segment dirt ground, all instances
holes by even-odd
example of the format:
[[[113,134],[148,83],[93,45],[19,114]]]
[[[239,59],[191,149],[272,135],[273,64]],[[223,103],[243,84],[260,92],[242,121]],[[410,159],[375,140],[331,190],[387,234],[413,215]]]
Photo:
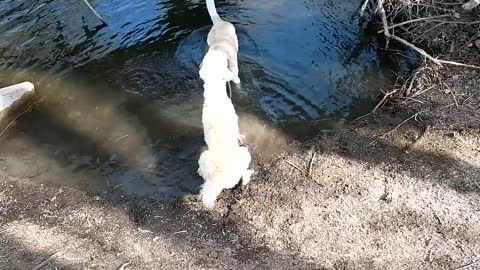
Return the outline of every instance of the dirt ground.
[[[0,172],[0,264],[2,269],[458,269],[480,269],[480,93],[478,89],[480,71],[473,69],[445,66],[439,69],[428,63],[417,76],[407,96],[390,103],[375,113],[351,123],[334,134],[326,134],[302,143],[284,139],[290,136],[279,131],[265,130],[261,133],[244,118],[242,123],[250,128],[247,132],[248,144],[254,148],[256,174],[249,185],[223,192],[215,211],[205,211],[195,196],[164,202],[135,199],[112,200],[109,196],[92,196],[84,192],[66,187],[41,184],[25,179],[19,179]],[[433,56],[474,64],[480,49],[468,43],[474,43],[479,28],[474,25],[450,23],[425,34],[418,44],[430,45]],[[462,13],[461,18],[472,23],[478,15]],[[415,38],[415,32],[403,34],[405,38]],[[425,32],[433,22],[420,25]],[[460,6],[451,4],[448,9],[460,10]]]

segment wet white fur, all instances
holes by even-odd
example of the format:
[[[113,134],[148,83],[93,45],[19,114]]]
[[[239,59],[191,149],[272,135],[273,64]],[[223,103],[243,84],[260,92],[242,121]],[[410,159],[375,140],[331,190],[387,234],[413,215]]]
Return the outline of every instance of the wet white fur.
[[[233,188],[242,178],[244,185],[248,183],[251,175],[254,171],[248,169],[251,159],[251,157],[247,147],[239,146],[239,137],[238,118],[233,105],[226,92],[226,82],[232,79],[234,75],[226,66],[227,56],[224,52],[214,50],[207,53],[204,58],[200,70],[200,76],[204,82],[204,101],[202,115],[202,121],[204,129],[204,136],[208,149],[201,154],[199,161],[199,166],[198,173],[205,181],[200,192],[203,203],[206,207],[214,207],[216,199],[223,189]]]
[[[215,4],[214,0],[206,0],[208,12],[211,18],[213,25],[208,35],[207,42],[209,47],[209,51],[214,50],[218,50],[222,51],[227,54],[228,62],[228,68],[233,72],[233,78],[231,79],[234,83],[239,84],[240,80],[238,75],[239,71],[238,64],[238,39],[236,34],[235,27],[229,22],[222,20],[218,14],[216,10]]]

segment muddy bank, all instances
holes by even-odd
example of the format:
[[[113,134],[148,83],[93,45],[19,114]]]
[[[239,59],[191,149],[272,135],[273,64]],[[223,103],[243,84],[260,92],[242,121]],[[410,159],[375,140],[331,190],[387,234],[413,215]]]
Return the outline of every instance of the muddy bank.
[[[0,246],[0,264],[6,269],[26,269],[41,265],[45,269],[114,269],[123,267],[129,269],[478,269],[480,260],[480,138],[478,70],[446,67],[440,68],[427,64],[422,66],[408,94],[391,101],[375,113],[351,123],[345,128],[333,134],[325,134],[307,142],[290,141],[289,150],[262,155],[266,149],[258,147],[254,150],[256,174],[249,185],[223,193],[215,211],[205,211],[195,196],[163,202],[130,198],[113,199],[107,195],[93,196],[81,191],[57,185],[44,185],[27,178],[14,178],[5,173],[4,156],[0,161]],[[432,46],[431,55],[473,64],[478,54],[475,47],[459,46],[456,54],[450,54],[450,43],[465,44],[473,36],[466,35],[476,26],[458,28],[458,23],[445,25],[416,43],[419,47],[439,37],[449,46]],[[249,145],[261,144],[257,137],[249,136]],[[474,15],[462,13],[461,18],[474,20]],[[460,5],[449,5],[448,9],[460,10]],[[275,132],[274,138],[281,138],[284,134]],[[409,41],[415,37],[404,35]],[[420,27],[434,27],[427,24]]]
[[[408,110],[386,111],[335,134],[316,139],[306,144],[292,144],[290,152],[276,155],[268,159],[256,159],[257,173],[250,185],[222,193],[217,209],[211,212],[205,211],[195,196],[166,202],[160,202],[129,198],[114,200],[63,187],[37,184],[30,179],[16,179],[3,174],[0,180],[0,216],[1,228],[0,262],[9,269],[31,268],[48,259],[45,269],[53,269],[55,265],[61,269],[113,269],[129,262],[125,269],[385,269],[451,269],[477,260],[480,249],[480,190],[478,183],[480,172],[480,137],[475,130],[430,129],[424,134],[423,126],[414,121],[408,122],[386,136],[379,137],[393,129],[410,115]],[[310,176],[306,176],[310,162],[312,166]],[[436,124],[425,120],[421,123]]]

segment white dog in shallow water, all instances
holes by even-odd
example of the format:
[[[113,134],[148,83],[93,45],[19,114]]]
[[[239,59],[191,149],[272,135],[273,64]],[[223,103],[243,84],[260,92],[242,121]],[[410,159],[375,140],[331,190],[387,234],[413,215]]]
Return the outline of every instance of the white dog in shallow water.
[[[208,12],[213,23],[212,27],[208,34],[207,43],[209,47],[209,51],[220,51],[224,52],[227,56],[228,62],[228,67],[233,74],[233,78],[231,79],[234,83],[239,84],[240,80],[238,75],[239,71],[237,53],[238,55],[238,39],[236,34],[235,27],[229,22],[222,20],[218,14],[216,10],[215,4],[214,0],[206,0]]]
[[[228,67],[228,56],[222,51],[212,50],[207,53],[204,58],[200,70],[200,76],[204,83],[204,101],[202,115],[202,119],[205,139],[208,149],[201,154],[199,161],[199,166],[198,173],[205,181],[200,192],[202,201],[206,207],[213,207],[217,197],[224,188],[233,188],[242,178],[244,185],[248,183],[251,175],[254,171],[248,169],[251,159],[251,157],[247,147],[241,146],[239,144],[240,135],[238,125],[238,118],[233,105],[226,92],[226,82],[232,80],[234,75]]]

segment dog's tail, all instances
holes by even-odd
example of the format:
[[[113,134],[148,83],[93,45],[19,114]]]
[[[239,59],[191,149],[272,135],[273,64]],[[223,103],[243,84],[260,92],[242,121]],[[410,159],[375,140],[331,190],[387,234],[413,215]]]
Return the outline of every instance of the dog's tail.
[[[214,24],[221,22],[222,20],[216,10],[215,4],[214,0],[206,0],[207,9],[213,23]]]
[[[206,181],[202,187],[201,191],[200,192],[202,201],[205,207],[209,208],[213,208],[215,204],[217,197],[221,192],[223,188],[214,182],[210,181]]]

